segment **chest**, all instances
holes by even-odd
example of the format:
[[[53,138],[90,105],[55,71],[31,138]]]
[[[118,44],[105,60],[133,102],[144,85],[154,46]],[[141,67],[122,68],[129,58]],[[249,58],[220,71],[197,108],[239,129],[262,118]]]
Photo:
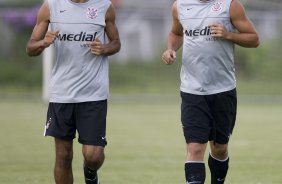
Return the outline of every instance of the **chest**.
[[[227,2],[229,1],[221,0],[216,0],[209,3],[202,3],[198,1],[192,0],[191,2],[187,1],[183,1],[178,4],[178,8],[179,16],[180,21],[187,20],[201,20],[211,18],[216,18],[220,19],[221,18],[225,18],[229,17],[229,11],[230,3]]]
[[[93,24],[101,26],[105,26],[105,16],[106,12],[105,7],[98,4],[94,4],[76,5],[68,3],[54,3],[50,8],[50,21],[51,23],[72,24],[74,25],[79,24],[89,25]]]

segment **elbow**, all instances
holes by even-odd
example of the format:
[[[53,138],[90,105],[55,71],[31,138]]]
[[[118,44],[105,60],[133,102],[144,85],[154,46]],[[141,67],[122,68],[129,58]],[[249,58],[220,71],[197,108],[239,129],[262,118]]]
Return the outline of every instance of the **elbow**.
[[[121,42],[119,38],[115,40],[116,47],[115,51],[116,49],[116,53],[120,51],[121,47]]]
[[[34,57],[39,55],[33,54],[28,54],[29,57]]]
[[[29,57],[35,56],[34,55],[34,53],[33,53],[31,48],[30,48],[28,44],[26,47],[26,52]]]
[[[121,48],[121,44],[120,40],[116,40],[115,43],[115,48],[113,53],[109,55],[115,54],[119,52]]]
[[[117,52],[119,52],[121,48],[121,44],[120,41],[117,47]]]
[[[31,46],[31,40],[27,43],[26,48],[26,52],[29,57],[35,56],[34,55],[32,51],[33,50]]]
[[[41,54],[41,52],[37,52],[35,51],[31,48],[27,46],[26,48],[26,52],[29,57],[33,57],[37,56]]]
[[[253,48],[257,48],[260,44],[259,36],[256,34],[253,45]]]
[[[110,56],[115,54],[119,52],[121,48],[121,44],[119,40],[117,40],[113,41],[110,45],[112,46],[106,47],[106,48],[104,52],[105,57],[106,56]]]
[[[253,48],[257,48],[260,44],[260,43],[258,36],[256,40],[255,40],[253,45],[252,46]]]
[[[121,45],[120,44],[118,45],[117,46],[113,52],[106,55],[113,55],[119,52],[121,48]]]
[[[259,43],[256,43],[255,46],[254,44],[252,48],[256,48],[259,47]]]
[[[257,48],[260,44],[259,38],[257,37],[251,40],[250,41],[249,43],[242,47],[251,48]]]
[[[258,40],[255,45],[255,48],[259,47],[260,43],[260,41]]]
[[[30,57],[34,56],[33,55],[29,48],[27,46],[26,51],[27,55]]]
[[[27,55],[31,57],[38,56],[42,53],[45,48],[45,47],[41,45],[37,45],[33,40],[31,40],[27,43],[26,47],[26,51]]]
[[[37,56],[27,48],[26,51],[26,52],[29,57],[32,57]]]
[[[30,58],[31,57],[39,56],[40,54],[41,53],[37,53],[29,52],[27,50],[27,54]]]

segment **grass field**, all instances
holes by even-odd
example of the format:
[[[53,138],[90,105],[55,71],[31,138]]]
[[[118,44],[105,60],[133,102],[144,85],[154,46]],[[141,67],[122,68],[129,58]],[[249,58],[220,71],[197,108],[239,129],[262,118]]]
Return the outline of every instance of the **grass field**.
[[[102,184],[184,184],[183,162],[185,161],[185,144],[180,125],[179,98],[161,98],[153,97],[146,100],[133,98],[129,100],[122,97],[114,98],[109,102],[107,133],[108,145],[106,149],[106,161],[99,173]],[[0,99],[0,184],[53,184],[53,173],[54,147],[52,138],[43,138],[43,128],[47,105],[36,99]],[[255,100],[248,102],[242,100],[239,104],[237,122],[231,142],[230,149],[231,164],[226,184],[281,184],[282,154],[281,142],[282,122],[282,103],[277,102],[273,104],[264,102],[260,103]],[[75,184],[83,184],[81,147],[75,139],[75,154],[73,166],[75,180]],[[207,171],[207,183],[209,183],[209,175]]]

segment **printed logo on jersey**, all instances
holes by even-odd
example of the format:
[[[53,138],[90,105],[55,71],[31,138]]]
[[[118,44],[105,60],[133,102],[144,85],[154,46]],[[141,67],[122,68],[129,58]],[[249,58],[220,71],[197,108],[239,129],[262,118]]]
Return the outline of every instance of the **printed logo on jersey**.
[[[64,42],[62,41],[66,42],[64,41],[72,42],[76,42],[80,44],[80,47],[89,47],[87,42],[93,42],[95,40],[98,33],[99,32],[95,32],[92,34],[90,34],[86,32],[81,32],[83,31],[79,32],[81,33],[75,34],[72,33],[66,34],[59,33],[57,37],[57,41]]]
[[[211,36],[209,35],[212,35],[212,32],[210,27],[208,26],[207,26],[203,28],[195,29],[185,30],[184,34],[188,37],[192,38],[193,37],[206,37],[204,38],[205,40],[206,41],[215,41],[219,39]]]
[[[204,27],[206,28],[200,29],[195,29],[185,30],[185,35],[189,37],[198,36],[206,36],[211,35],[211,28],[208,26]]]
[[[94,41],[97,35],[97,32],[95,32],[92,34],[90,34],[85,32],[81,32],[77,34],[68,33],[70,34],[63,34],[59,33],[57,37],[58,40],[61,41],[89,41],[89,42]]]
[[[86,12],[87,18],[92,19],[94,20],[98,15],[98,9],[97,9],[94,7],[88,7],[87,10],[87,14]]]
[[[211,10],[215,12],[221,11],[222,10],[222,6],[223,2],[222,1],[219,1],[215,2],[212,6]]]

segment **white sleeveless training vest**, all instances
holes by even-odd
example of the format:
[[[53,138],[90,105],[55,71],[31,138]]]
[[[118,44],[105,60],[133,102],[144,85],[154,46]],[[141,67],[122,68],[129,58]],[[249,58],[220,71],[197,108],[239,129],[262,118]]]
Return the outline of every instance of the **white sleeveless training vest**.
[[[50,85],[50,102],[65,103],[73,103],[104,100],[108,98],[109,89],[108,68],[108,56],[96,56],[92,54],[87,44],[97,38],[103,43],[105,43],[107,39],[104,31],[105,25],[105,15],[111,3],[109,0],[90,0],[84,3],[75,3],[70,0],[48,0],[50,12],[50,27],[52,31],[59,31],[59,34],[54,43],[56,58],[52,71],[52,75]]]
[[[236,86],[234,59],[234,43],[223,39],[216,39],[211,36],[211,31],[209,27],[210,23],[217,23],[223,25],[229,32],[236,32],[230,20],[229,8],[232,0],[212,0],[208,1],[192,0],[177,0],[177,8],[179,20],[183,28],[184,34],[183,51],[181,73],[180,72],[181,82],[180,90],[187,93],[202,95],[214,94],[234,89]]]

